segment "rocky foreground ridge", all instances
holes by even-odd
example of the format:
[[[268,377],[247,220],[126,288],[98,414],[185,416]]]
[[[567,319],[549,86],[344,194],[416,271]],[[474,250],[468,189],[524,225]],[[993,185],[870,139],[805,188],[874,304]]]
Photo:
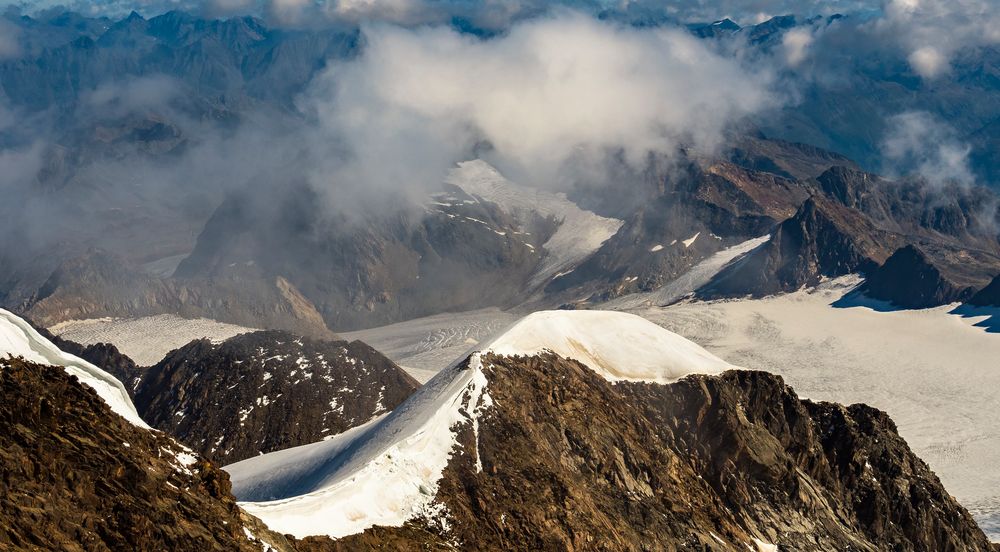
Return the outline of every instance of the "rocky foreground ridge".
[[[430,539],[431,529],[418,523],[403,529],[376,529],[344,540],[360,544],[388,538],[405,540],[415,549],[435,541],[460,542],[465,549],[576,550],[768,550],[768,543],[786,550],[995,550],[966,510],[951,497],[927,465],[912,453],[886,413],[864,405],[843,406],[800,399],[777,375],[752,371],[729,371],[717,376],[691,375],[673,384],[610,383],[575,361],[547,354],[520,358],[486,356],[483,360],[494,406],[479,422],[477,439],[470,426],[460,436],[462,450],[448,464],[437,499],[448,508],[450,530]],[[415,539],[405,536],[415,527],[427,532]]]
[[[158,432],[142,429],[113,414],[95,393],[62,370],[10,359],[0,364],[0,446],[5,471],[0,502],[0,545],[15,549],[77,546],[85,550],[260,550],[263,545],[281,551],[466,549],[471,550],[770,550],[773,544],[781,550],[996,550],[965,509],[954,500],[926,464],[911,452],[887,414],[864,405],[843,406],[800,399],[776,374],[732,369],[717,375],[691,375],[667,384],[608,380],[581,363],[548,352],[527,356],[505,356],[485,351],[454,370],[482,370],[491,404],[472,422],[455,425],[458,440],[434,494],[437,515],[409,520],[403,527],[377,527],[340,539],[278,535],[238,508],[230,492],[228,475]]]

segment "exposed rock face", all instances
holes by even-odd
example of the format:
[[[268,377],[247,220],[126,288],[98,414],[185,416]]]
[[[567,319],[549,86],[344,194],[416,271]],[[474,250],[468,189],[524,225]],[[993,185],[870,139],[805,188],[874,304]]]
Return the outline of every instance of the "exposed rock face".
[[[899,249],[880,267],[869,274],[862,289],[868,296],[890,302],[898,306],[908,308],[925,308],[968,299],[976,291],[971,287],[963,287],[949,279],[923,251],[911,244]]]
[[[703,297],[752,295],[757,296],[793,291],[803,286],[816,285],[823,276],[833,277],[874,269],[889,255],[889,250],[883,243],[894,241],[892,237],[878,230],[865,218],[855,211],[822,197],[812,197],[805,202],[795,215],[778,226],[769,241],[722,271],[698,294]]]
[[[253,287],[255,281],[268,281],[279,277],[295,286],[313,304],[329,326],[338,330],[357,329],[440,312],[512,304],[523,294],[541,257],[541,244],[547,237],[522,227],[513,217],[487,202],[478,201],[453,188],[446,194],[455,201],[438,199],[434,209],[414,209],[407,205],[389,206],[363,220],[349,220],[324,212],[313,190],[293,187],[281,202],[258,199],[269,195],[248,190],[227,199],[208,222],[192,255],[178,266],[177,276],[189,280],[216,281],[234,279]]]
[[[692,164],[680,178],[676,167],[655,167],[647,185],[649,198],[627,217],[624,226],[596,252],[572,272],[555,279],[545,288],[551,297],[577,298],[588,295],[598,301],[638,291],[651,291],[679,277],[698,262],[725,247],[767,234],[777,223],[793,215],[797,207],[808,195],[806,189],[795,180],[721,161],[701,168]]]
[[[363,423],[394,408],[419,387],[416,381],[383,355],[360,341],[326,341],[303,338],[281,331],[262,331],[236,336],[216,345],[206,340],[197,340],[168,354],[162,361],[146,370],[135,396],[136,409],[147,423],[169,433],[214,462],[226,464],[267,452],[315,442]]]
[[[974,305],[981,306],[1000,306],[1000,276],[997,276],[985,287],[976,293],[968,302]]]
[[[769,542],[790,550],[857,550],[861,551],[988,550],[994,549],[969,514],[946,491],[928,467],[911,452],[886,414],[863,405],[842,406],[799,399],[777,376],[761,372],[733,371],[717,376],[691,376],[674,384],[610,383],[576,362],[548,354],[524,358],[484,356],[489,393],[495,403],[476,428],[466,427],[460,431],[460,446],[444,472],[437,498],[447,508],[450,530],[440,535],[473,550],[691,550],[737,550]],[[375,528],[358,537],[405,539],[414,529]],[[421,533],[417,543],[433,542]]]
[[[20,310],[40,324],[50,326],[64,320],[114,316],[142,316],[169,313],[189,317],[202,317],[251,326],[265,325],[317,337],[334,337],[314,308],[288,281],[278,278],[251,278],[235,274],[210,281],[159,278],[142,272],[122,257],[103,250],[92,250],[64,262],[49,276],[36,292],[22,304]]]
[[[1000,267],[1000,241],[990,231],[997,216],[995,194],[983,188],[947,188],[931,194],[922,183],[910,181],[889,181],[850,167],[834,166],[812,180],[813,196],[805,202],[795,215],[778,226],[768,243],[722,271],[698,295],[709,298],[749,295],[758,296],[789,291],[816,284],[823,276],[834,277],[853,272],[870,273],[883,264],[894,251],[908,244],[920,247],[922,257],[946,283],[938,293],[932,289],[919,291],[903,281],[894,282],[891,278],[904,276],[906,271],[882,274],[881,285],[895,288],[894,302],[902,306],[932,306],[946,303],[964,294],[964,288],[981,288]],[[882,290],[880,297],[887,298],[889,292]]]
[[[4,466],[0,486],[0,549],[90,550],[124,550],[261,551],[261,543],[252,541],[244,532],[239,509],[231,495],[228,476],[208,462],[185,453],[176,442],[164,435],[138,428],[112,412],[97,394],[57,367],[42,366],[13,359],[0,360],[0,465]]]

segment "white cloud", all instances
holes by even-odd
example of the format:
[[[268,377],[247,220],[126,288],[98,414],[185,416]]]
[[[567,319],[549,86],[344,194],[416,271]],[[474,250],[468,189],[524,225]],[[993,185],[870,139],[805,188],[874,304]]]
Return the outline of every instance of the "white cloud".
[[[937,186],[948,183],[973,184],[975,180],[969,165],[970,146],[957,139],[955,131],[945,123],[924,112],[904,112],[888,119],[888,128],[882,144],[883,157],[886,164],[885,170],[894,175],[909,174],[917,174],[927,180],[929,184]]]
[[[808,50],[814,41],[814,37],[810,28],[795,28],[785,33],[782,38],[782,46],[784,50],[785,58],[787,64],[792,67],[797,66],[803,62],[808,55]]]
[[[995,0],[887,0],[884,9],[884,16],[876,22],[877,27],[908,50],[907,59],[915,72],[925,78],[932,79],[947,73],[950,68],[950,60],[955,53],[963,48],[1000,44],[1000,11]]]
[[[715,54],[706,44],[677,29],[638,30],[610,25],[580,14],[567,13],[515,25],[506,35],[486,41],[442,28],[404,29],[384,24],[365,28],[366,49],[357,60],[332,66],[316,83],[304,104],[336,139],[345,140],[352,160],[337,177],[384,187],[399,186],[401,182],[437,184],[450,164],[470,155],[473,147],[488,142],[490,160],[540,186],[559,182],[565,163],[604,157],[609,151],[623,151],[627,160],[640,165],[650,151],[670,153],[683,146],[707,152],[717,145],[728,124],[774,103],[768,73],[746,71],[734,60]]]
[[[913,51],[908,57],[908,61],[915,71],[922,76],[928,78],[934,78],[941,75],[949,69],[949,60],[943,53],[933,46],[923,46]]]

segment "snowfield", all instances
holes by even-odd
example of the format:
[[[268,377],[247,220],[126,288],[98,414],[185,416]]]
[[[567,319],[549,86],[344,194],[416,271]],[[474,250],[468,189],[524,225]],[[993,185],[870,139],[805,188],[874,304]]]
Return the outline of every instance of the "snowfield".
[[[215,342],[221,342],[233,336],[254,331],[255,329],[204,319],[187,319],[174,315],[158,315],[145,317],[125,319],[104,318],[66,321],[49,328],[52,333],[69,340],[86,345],[98,343],[110,343],[141,366],[151,366],[162,360],[167,353],[196,339],[207,338]]]
[[[458,442],[453,427],[468,422],[477,433],[479,417],[492,405],[480,351],[468,356],[468,366],[458,361],[442,371],[391,413],[325,441],[248,459],[226,467],[242,507],[278,531],[300,537],[323,534],[335,537],[358,533],[374,525],[400,526],[409,519],[421,517],[447,525],[446,513],[433,500],[442,474]],[[689,373],[714,372],[730,368],[728,364],[692,343],[632,314],[604,311],[543,311],[527,316],[480,349],[504,355],[526,355],[548,350],[579,360],[609,380],[672,381]],[[475,456],[478,467],[478,451],[464,451]]]
[[[556,231],[543,246],[546,253],[541,266],[532,279],[533,285],[540,285],[557,273],[572,269],[614,235],[623,224],[621,220],[603,217],[580,208],[563,194],[549,192],[512,183],[482,159],[459,163],[449,174],[445,182],[458,187],[468,194],[496,204],[505,211],[516,216],[535,213],[543,217],[552,217],[561,223]]]
[[[121,382],[103,370],[77,357],[62,351],[40,334],[26,322],[7,310],[0,309],[0,356],[22,357],[26,360],[40,364],[64,367],[67,373],[77,377],[81,382],[94,390],[109,406],[115,412],[136,426],[146,429],[151,429],[141,419]]]
[[[395,362],[421,383],[425,383],[457,358],[465,358],[482,342],[497,334],[517,320],[518,316],[493,308],[466,312],[440,314],[375,328],[338,334],[346,340],[360,340],[375,348]]]
[[[604,304],[602,308],[621,310],[646,306],[658,306],[667,305],[694,293],[697,289],[706,284],[730,262],[746,254],[767,242],[770,238],[769,234],[724,249],[703,260],[681,275],[658,289],[650,292],[636,293],[621,297]]]

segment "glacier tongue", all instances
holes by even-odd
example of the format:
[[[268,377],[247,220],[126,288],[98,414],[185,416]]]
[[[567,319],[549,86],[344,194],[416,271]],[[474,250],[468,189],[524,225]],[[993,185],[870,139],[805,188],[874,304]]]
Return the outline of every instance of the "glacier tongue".
[[[149,429],[148,425],[141,419],[121,382],[103,370],[73,355],[63,352],[23,320],[7,310],[0,309],[0,356],[22,357],[26,360],[37,363],[64,367],[66,372],[77,377],[81,382],[90,387],[107,403],[112,410],[136,426]]]

